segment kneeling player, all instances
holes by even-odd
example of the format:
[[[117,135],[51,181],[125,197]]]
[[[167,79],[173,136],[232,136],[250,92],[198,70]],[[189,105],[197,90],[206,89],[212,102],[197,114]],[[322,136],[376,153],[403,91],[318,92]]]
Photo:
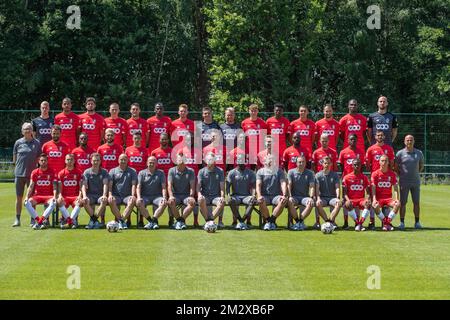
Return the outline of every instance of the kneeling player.
[[[46,228],[46,223],[50,214],[56,206],[57,190],[57,183],[53,171],[48,166],[47,154],[41,154],[39,158],[39,163],[40,167],[32,171],[29,188],[28,187],[27,197],[24,204],[34,222],[32,227],[34,230]],[[44,211],[42,217],[39,217],[35,209],[38,204],[49,205]]]
[[[344,206],[348,210],[348,214],[355,222],[355,231],[364,231],[363,223],[368,216],[370,212],[371,203],[370,198],[370,184],[368,179],[361,171],[362,164],[360,159],[357,158],[352,161],[353,171],[345,176],[342,183],[345,202]],[[359,218],[355,210],[356,209],[363,210]]]
[[[383,230],[388,231],[393,230],[391,222],[395,217],[400,207],[400,203],[397,199],[399,192],[397,180],[395,173],[389,168],[389,158],[385,155],[380,156],[380,169],[372,173],[371,179],[373,200],[373,208],[380,219],[383,223]],[[390,207],[391,211],[387,217],[385,217],[382,209],[386,206]],[[395,194],[395,198],[392,197],[392,185],[394,188]]]
[[[57,204],[62,215],[62,218],[60,222],[61,229],[73,228],[74,229],[78,227],[77,219],[80,209],[83,205],[80,189],[82,182],[82,174],[79,170],[75,168],[75,158],[74,154],[66,154],[65,161],[66,167],[58,173],[58,185],[60,193],[57,200]],[[66,207],[71,205],[73,209],[70,215]]]

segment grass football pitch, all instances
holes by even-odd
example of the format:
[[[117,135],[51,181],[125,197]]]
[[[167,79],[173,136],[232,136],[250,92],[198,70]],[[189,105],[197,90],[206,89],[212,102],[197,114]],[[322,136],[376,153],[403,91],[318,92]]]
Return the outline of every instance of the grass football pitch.
[[[221,230],[212,235],[196,228],[178,232],[167,228],[167,212],[160,221],[163,228],[157,231],[129,230],[111,234],[104,230],[69,230],[51,229],[35,231],[28,227],[29,217],[25,209],[22,214],[22,227],[11,228],[14,217],[14,185],[9,183],[0,184],[0,299],[388,299],[450,299],[450,186],[422,186],[422,223],[425,228],[419,231],[413,229],[414,220],[410,203],[406,218],[407,231],[382,232],[377,221],[377,230],[358,233],[351,231],[338,231],[328,236],[310,228],[314,220],[313,215],[307,219],[308,231],[296,232],[286,230],[286,212],[278,219],[279,231],[265,232],[255,228],[249,231]],[[228,208],[225,213],[225,224],[231,224],[231,214]],[[86,213],[82,210],[80,223],[87,223]],[[79,274],[80,289],[73,288],[78,282],[72,277]],[[107,220],[112,220],[112,216],[107,210]],[[342,226],[342,212],[337,223]],[[253,216],[253,224],[257,224],[257,217]],[[398,216],[393,225],[398,226]],[[193,224],[190,217],[188,225]]]

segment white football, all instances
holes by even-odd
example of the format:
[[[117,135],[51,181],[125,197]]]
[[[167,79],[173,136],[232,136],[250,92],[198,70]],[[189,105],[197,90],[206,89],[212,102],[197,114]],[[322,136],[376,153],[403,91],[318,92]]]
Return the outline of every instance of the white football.
[[[326,222],[321,225],[321,229],[322,233],[327,234],[331,234],[333,232],[334,228],[332,223],[330,222]]]
[[[115,221],[111,221],[107,223],[106,228],[109,232],[117,232],[119,229],[119,223]]]
[[[213,233],[216,232],[217,228],[217,225],[213,222],[215,221],[209,221],[207,222],[206,222],[204,226],[204,230],[209,233]]]

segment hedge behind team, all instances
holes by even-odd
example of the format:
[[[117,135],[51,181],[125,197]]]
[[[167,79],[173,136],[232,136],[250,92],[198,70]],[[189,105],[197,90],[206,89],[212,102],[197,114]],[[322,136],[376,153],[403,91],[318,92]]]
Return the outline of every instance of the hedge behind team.
[[[127,120],[119,117],[119,105],[113,102],[110,107],[111,117],[105,119],[95,112],[95,98],[87,98],[85,104],[87,112],[79,116],[73,113],[70,98],[64,98],[62,104],[63,112],[57,115],[53,122],[49,114],[49,104],[44,101],[41,105],[41,116],[32,120],[33,134],[42,145],[51,140],[51,126],[55,123],[61,127],[61,141],[67,144],[72,151],[76,146],[78,134],[82,131],[89,135],[87,148],[92,152],[97,150],[105,136],[104,132],[106,128],[114,129],[114,144],[124,147],[133,145],[133,133],[141,133],[144,146],[148,148],[150,154],[157,148],[160,152],[156,154],[159,166],[164,165],[169,168],[166,158],[170,158],[171,147],[167,143],[161,150],[160,138],[162,133],[177,131],[179,138],[172,139],[173,146],[184,140],[180,137],[192,135],[195,129],[193,121],[188,118],[188,105],[180,105],[179,110],[180,118],[172,121],[169,117],[163,116],[164,108],[160,102],[155,105],[155,115],[147,120],[140,117],[140,106],[136,103],[132,104],[130,109],[131,117]],[[265,129],[279,147],[279,154],[282,154],[287,147],[286,141],[292,144],[293,132],[299,132],[301,137],[300,146],[304,148],[308,159],[314,161],[313,144],[323,134],[328,135],[330,148],[335,150],[339,136],[343,141],[344,148],[348,147],[349,135],[353,133],[357,136],[357,147],[364,151],[364,137],[367,128],[367,135],[372,144],[376,142],[376,131],[383,131],[386,145],[391,145],[396,137],[398,124],[395,116],[387,111],[388,102],[386,97],[382,96],[377,101],[378,111],[370,114],[368,120],[357,112],[358,105],[355,99],[350,100],[348,104],[349,113],[338,122],[333,117],[333,109],[331,105],[324,105],[324,118],[315,123],[308,119],[308,109],[305,105],[299,108],[299,119],[289,122],[283,115],[283,104],[274,104],[274,116],[265,121],[258,117],[258,106],[252,104],[249,108],[250,117],[241,123],[246,136],[247,161],[254,163],[255,159],[250,159],[249,150],[256,154],[260,153],[261,140],[260,130]],[[202,134],[202,148],[211,145],[213,136],[207,130],[214,129],[222,131],[225,145],[231,145],[238,149],[237,133],[242,127],[235,121],[234,109],[228,108],[225,113],[226,122],[220,126],[212,118],[212,110],[204,107],[202,115],[203,119],[201,130]],[[20,163],[16,172],[17,183],[16,226],[20,216],[24,182],[31,172],[20,172]],[[417,223],[419,214],[419,188],[416,181],[405,181],[406,188],[402,188],[402,175],[400,175],[400,185],[403,190],[411,189]],[[412,157],[420,160],[423,167],[423,156],[416,148],[402,155],[403,162]],[[401,217],[403,223],[407,193],[403,191]],[[15,162],[20,159],[16,152],[17,143],[24,139],[29,145],[30,137],[25,137],[17,141],[14,150]],[[76,160],[85,164],[87,159],[80,158]],[[319,166],[320,156],[314,163]],[[319,139],[317,146],[322,146]],[[212,150],[219,154],[218,150]]]

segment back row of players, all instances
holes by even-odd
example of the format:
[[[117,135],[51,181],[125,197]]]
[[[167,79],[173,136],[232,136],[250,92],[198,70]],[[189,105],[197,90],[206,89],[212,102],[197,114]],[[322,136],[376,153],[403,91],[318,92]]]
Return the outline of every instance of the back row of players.
[[[179,110],[180,118],[173,121],[163,115],[163,107],[160,103],[155,106],[155,116],[145,120],[139,117],[140,109],[138,104],[133,104],[130,109],[132,116],[128,121],[118,117],[119,109],[117,103],[110,106],[111,118],[104,119],[95,112],[95,101],[92,97],[86,100],[87,112],[79,117],[71,111],[71,102],[67,97],[63,101],[63,112],[55,117],[56,126],[45,128],[51,124],[48,115],[49,108],[46,102],[41,104],[41,117],[33,120],[33,129],[37,138],[43,142],[42,151],[47,155],[49,167],[56,173],[64,169],[66,155],[70,153],[74,155],[74,166],[83,172],[91,166],[91,155],[96,151],[100,156],[101,166],[108,171],[116,168],[120,154],[124,152],[130,167],[140,172],[146,168],[148,156],[155,157],[157,168],[162,170],[167,177],[175,162],[178,154],[183,154],[186,164],[194,170],[195,176],[207,153],[214,154],[214,161],[224,172],[233,168],[237,162],[237,158],[241,156],[247,168],[251,168],[254,163],[261,169],[267,156],[271,154],[273,163],[289,170],[297,168],[297,158],[303,156],[305,163],[316,172],[323,170],[323,160],[326,156],[330,160],[331,170],[336,171],[339,163],[344,176],[354,171],[354,160],[357,159],[373,172],[378,171],[380,155],[387,155],[389,167],[393,168],[394,156],[393,149],[385,140],[391,143],[395,139],[397,123],[395,117],[387,111],[387,99],[381,96],[378,100],[379,111],[367,119],[358,113],[356,100],[349,100],[349,113],[338,122],[332,116],[332,108],[329,104],[324,107],[324,118],[315,123],[308,119],[308,109],[305,105],[299,108],[300,118],[290,123],[283,115],[283,106],[277,103],[274,108],[275,116],[265,122],[258,117],[258,105],[251,105],[249,109],[250,117],[242,122],[242,128],[234,122],[234,110],[230,108],[226,110],[226,123],[220,126],[212,120],[212,113],[210,108],[203,108],[203,120],[198,127],[188,117],[187,105],[180,105]],[[364,153],[364,135],[368,126],[368,139],[375,138],[375,144]],[[343,138],[344,148],[338,157],[335,150],[339,135]],[[195,139],[195,132],[201,128],[201,139],[199,149]],[[313,146],[319,134],[318,147],[313,153]],[[78,148],[74,143],[80,131]],[[169,144],[169,136],[167,132],[171,134],[173,148]],[[50,133],[50,141],[44,142],[48,133]],[[292,146],[287,147],[286,141],[292,142]],[[107,142],[100,146],[103,139]],[[123,145],[128,146],[124,151]]]

